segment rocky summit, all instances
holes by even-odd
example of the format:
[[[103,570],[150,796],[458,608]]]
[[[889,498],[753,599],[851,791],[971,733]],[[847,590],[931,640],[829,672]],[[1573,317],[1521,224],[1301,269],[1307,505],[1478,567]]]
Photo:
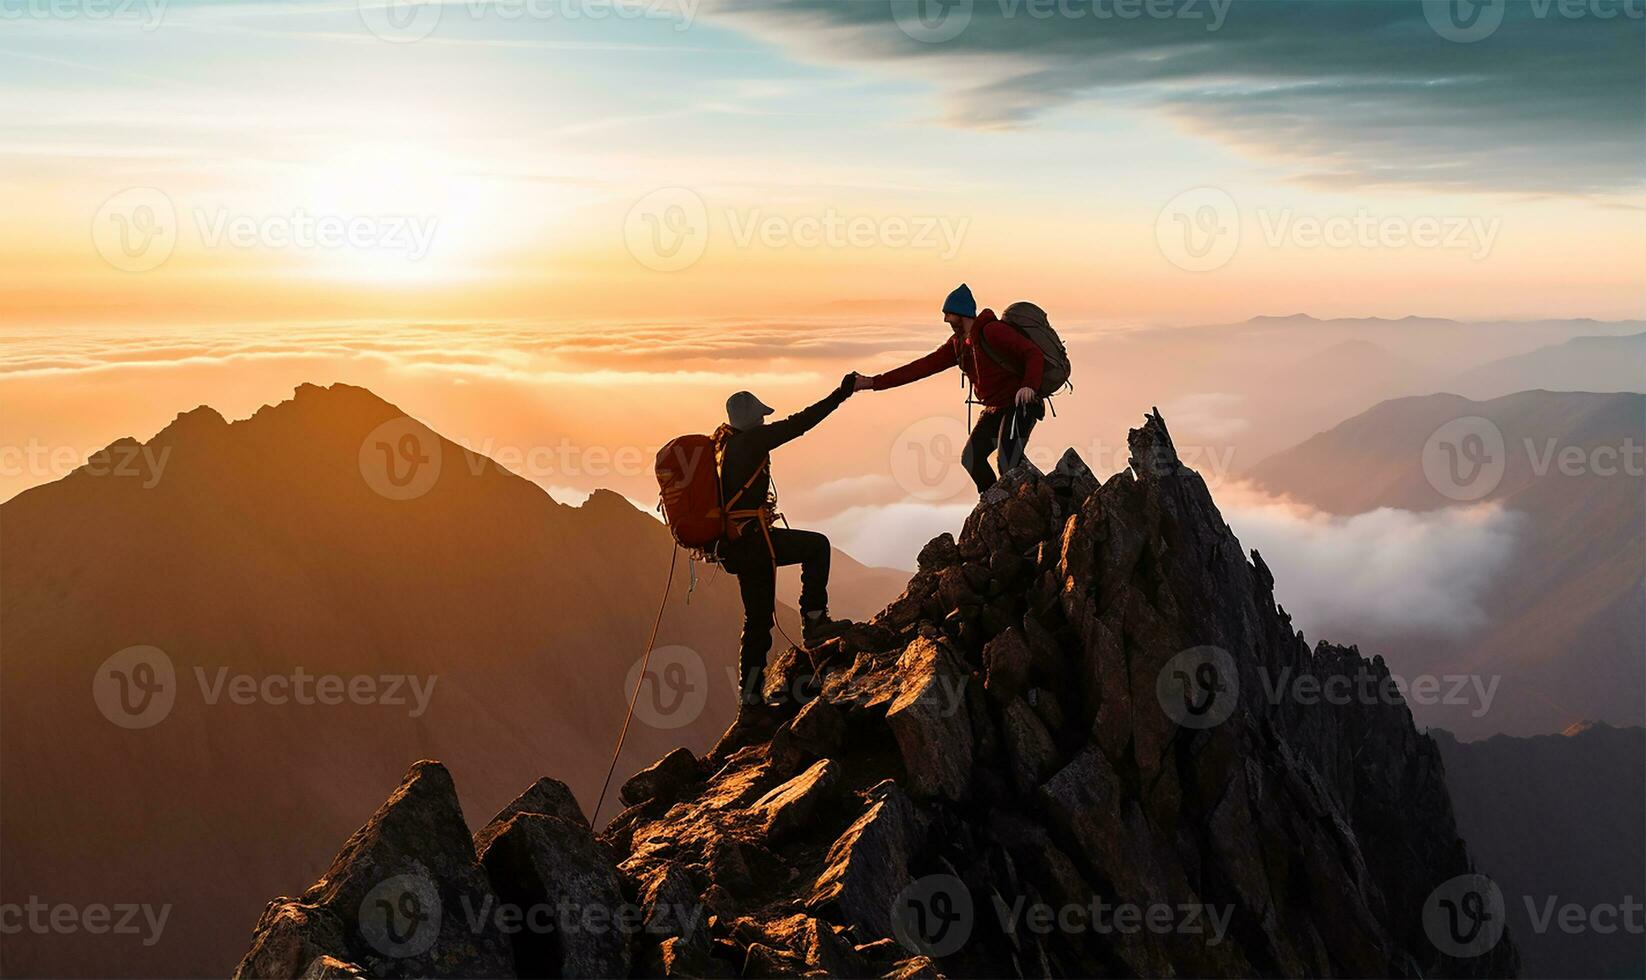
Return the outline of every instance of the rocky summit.
[[[960,533],[929,542],[906,592],[876,617],[808,650],[790,648],[772,657],[766,693],[789,707],[739,722],[704,759],[680,749],[628,780],[619,793],[627,808],[596,834],[562,784],[543,778],[471,837],[444,766],[422,761],[305,894],[268,905],[237,977],[580,976],[1511,976],[1520,962],[1502,922],[1501,897],[1483,893],[1457,829],[1436,744],[1416,729],[1381,660],[1324,643],[1311,650],[1273,599],[1273,578],[1257,553],[1246,557],[1198,474],[1181,463],[1158,412],[1130,433],[1130,467],[1101,484],[1071,450],[1049,474],[1022,465],[985,493]]]

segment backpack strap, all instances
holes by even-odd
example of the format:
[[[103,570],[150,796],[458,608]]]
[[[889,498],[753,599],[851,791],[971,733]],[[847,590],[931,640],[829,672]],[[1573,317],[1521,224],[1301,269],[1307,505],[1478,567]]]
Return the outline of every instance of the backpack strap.
[[[991,360],[1003,368],[1016,374],[1021,378],[1025,374],[1026,365],[1020,363],[1015,365],[1007,360],[988,343],[985,329],[977,331],[977,344]],[[1009,324],[1005,324],[1010,329],[1018,329]],[[1006,323],[998,319],[991,322]]]

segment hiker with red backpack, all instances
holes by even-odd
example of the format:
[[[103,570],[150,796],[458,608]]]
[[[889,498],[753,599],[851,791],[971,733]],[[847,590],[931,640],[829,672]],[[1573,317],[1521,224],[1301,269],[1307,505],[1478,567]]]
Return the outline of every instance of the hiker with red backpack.
[[[962,462],[981,494],[997,481],[988,457],[997,451],[1002,475],[1023,460],[1029,434],[1045,414],[1045,399],[1065,385],[1070,374],[1067,353],[1043,311],[1032,303],[1020,302],[1008,307],[1003,321],[989,309],[979,310],[968,285],[962,284],[948,295],[941,310],[954,335],[932,352],[908,364],[876,376],[857,376],[856,389],[884,390],[905,385],[959,365],[974,391],[969,401],[984,406],[962,454]]]
[[[678,543],[702,559],[718,563],[738,578],[745,616],[740,647],[740,703],[746,707],[763,706],[764,672],[775,620],[777,567],[800,564],[803,641],[809,644],[826,638],[843,625],[827,616],[831,545],[822,533],[773,526],[779,519],[770,474],[770,452],[813,429],[855,392],[857,376],[849,373],[835,390],[820,401],[780,421],[764,421],[774,411],[749,391],[735,392],[726,403],[728,421],[711,436],[683,436],[666,445],[658,455],[657,470],[665,514]]]

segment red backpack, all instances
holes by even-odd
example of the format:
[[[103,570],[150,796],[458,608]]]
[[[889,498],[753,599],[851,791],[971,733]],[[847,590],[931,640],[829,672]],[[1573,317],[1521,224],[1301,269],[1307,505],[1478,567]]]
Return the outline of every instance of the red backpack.
[[[656,457],[656,474],[660,488],[660,508],[676,542],[684,548],[710,554],[721,539],[735,538],[728,517],[759,517],[762,512],[757,508],[733,510],[743,494],[769,463],[763,463],[726,506],[722,506],[722,488],[717,455],[718,443],[716,436],[693,434],[678,437],[663,446]]]

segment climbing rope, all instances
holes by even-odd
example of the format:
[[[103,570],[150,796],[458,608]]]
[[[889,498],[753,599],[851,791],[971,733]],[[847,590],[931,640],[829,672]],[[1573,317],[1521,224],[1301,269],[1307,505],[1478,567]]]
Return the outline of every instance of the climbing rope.
[[[598,828],[598,817],[624,743],[641,687],[645,681],[647,667],[659,630],[674,576],[680,549],[677,544],[671,555],[671,561],[662,600],[656,616],[636,680],[636,687],[629,701],[627,711],[602,788],[591,818],[591,824]]]

